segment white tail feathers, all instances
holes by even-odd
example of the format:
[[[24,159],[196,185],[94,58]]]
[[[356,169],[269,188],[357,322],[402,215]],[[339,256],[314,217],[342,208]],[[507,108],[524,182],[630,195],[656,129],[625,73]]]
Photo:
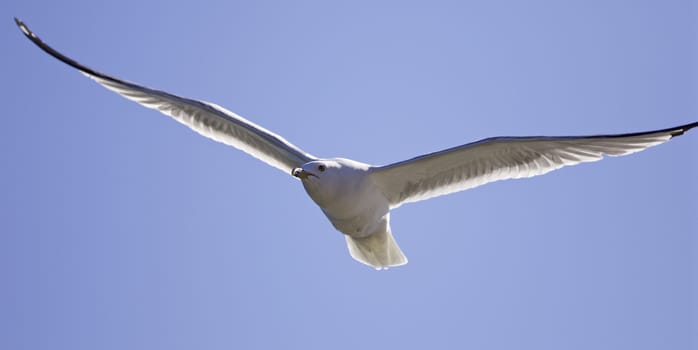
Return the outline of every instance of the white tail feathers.
[[[395,241],[389,228],[386,232],[375,233],[367,237],[357,238],[345,235],[349,252],[354,259],[360,262],[373,267],[379,270],[394,266],[399,266],[407,263],[407,259]]]

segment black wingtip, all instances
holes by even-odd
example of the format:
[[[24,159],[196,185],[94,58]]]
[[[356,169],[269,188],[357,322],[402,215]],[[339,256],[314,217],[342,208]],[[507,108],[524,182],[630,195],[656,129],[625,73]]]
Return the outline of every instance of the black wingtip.
[[[698,127],[698,122],[694,122],[692,123],[677,127],[671,134],[672,138],[678,136],[682,135],[686,132],[693,128]]]
[[[15,23],[26,36],[31,37],[33,34],[26,25],[25,23],[16,17],[14,17]]]
[[[27,38],[42,50],[57,59],[81,71],[90,75],[99,77],[110,80],[119,80],[101,73],[81,64],[74,60],[62,54],[45,43],[33,32],[29,28],[23,21],[15,17],[15,21],[17,25]]]

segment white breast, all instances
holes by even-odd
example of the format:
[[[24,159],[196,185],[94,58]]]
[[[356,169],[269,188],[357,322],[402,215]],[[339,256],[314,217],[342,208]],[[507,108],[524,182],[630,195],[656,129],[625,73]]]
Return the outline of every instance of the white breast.
[[[304,182],[304,186],[308,194],[321,208],[324,213],[337,230],[353,237],[364,237],[387,227],[388,221],[389,204],[387,199],[379,189],[368,176],[368,165],[344,159],[337,159],[333,165],[329,163],[326,171],[317,178],[311,178]]]

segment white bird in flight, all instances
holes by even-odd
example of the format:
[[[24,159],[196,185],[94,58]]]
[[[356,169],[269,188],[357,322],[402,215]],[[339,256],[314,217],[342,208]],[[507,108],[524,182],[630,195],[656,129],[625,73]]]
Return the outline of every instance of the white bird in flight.
[[[246,152],[252,156],[301,180],[305,190],[339,232],[343,233],[351,256],[361,263],[380,269],[407,264],[407,259],[393,238],[390,227],[390,210],[405,204],[473,188],[493,181],[530,177],[547,173],[565,166],[600,160],[605,156],[619,156],[634,153],[665,142],[697,126],[698,122],[661,130],[635,133],[610,135],[545,137],[494,137],[432,153],[384,166],[375,166],[344,158],[319,158],[305,152],[282,137],[235,114],[213,103],[181,97],[116,78],[87,67],[60,53],[43,42],[21,21],[15,18],[16,23],[28,39],[48,54],[69,65],[111,90],[148,108],[156,109],[204,136]]]

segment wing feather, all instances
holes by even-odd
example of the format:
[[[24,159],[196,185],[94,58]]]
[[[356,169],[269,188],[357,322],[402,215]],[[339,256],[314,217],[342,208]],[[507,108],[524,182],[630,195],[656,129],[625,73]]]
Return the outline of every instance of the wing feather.
[[[206,137],[241,150],[289,174],[292,169],[315,159],[315,157],[303,151],[283,138],[219,106],[212,103],[181,97],[162,91],[149,88],[102,73],[83,65],[64,55],[47,45],[26,26],[22,21],[15,19],[18,26],[31,41],[48,54],[71,66],[110,90],[126,98],[149,108],[157,110],[183,124],[200,134]]]
[[[698,122],[662,130],[628,134],[586,136],[540,137],[500,137],[484,139],[473,143],[417,157],[409,160],[371,169],[371,177],[387,197],[392,209],[405,204],[476,187],[494,181],[529,177],[544,174],[562,167],[580,163],[600,160],[605,156],[620,156],[634,153],[665,142],[697,126]]]

